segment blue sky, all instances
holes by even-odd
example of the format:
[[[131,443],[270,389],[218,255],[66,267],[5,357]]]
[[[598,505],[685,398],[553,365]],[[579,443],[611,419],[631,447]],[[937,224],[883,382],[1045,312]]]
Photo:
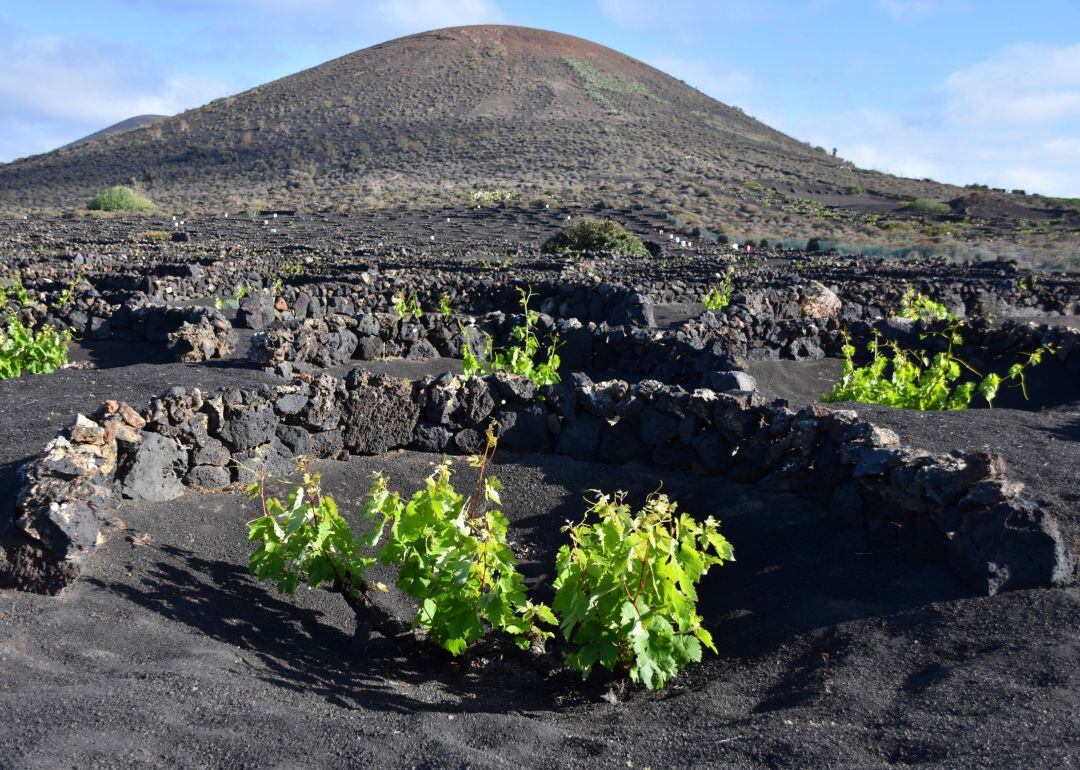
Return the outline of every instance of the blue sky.
[[[864,167],[961,184],[972,182],[1080,197],[1080,1],[1068,0],[598,0],[527,2],[515,0],[108,0],[40,0],[24,3],[4,0],[0,14],[0,162],[48,150],[124,118],[147,112],[175,113],[393,37],[446,25],[499,22],[553,29],[591,39],[648,62],[802,140],[825,146]]]

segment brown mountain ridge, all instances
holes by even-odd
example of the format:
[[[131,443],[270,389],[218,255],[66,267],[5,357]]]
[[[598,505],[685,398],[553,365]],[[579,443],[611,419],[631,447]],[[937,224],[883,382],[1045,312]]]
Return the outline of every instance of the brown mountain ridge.
[[[0,205],[15,208],[74,208],[106,185],[131,183],[162,205],[190,208],[245,207],[254,203],[320,208],[459,203],[475,197],[490,199],[635,202],[663,207],[681,220],[709,230],[780,235],[881,236],[879,215],[916,196],[951,201],[965,192],[960,188],[866,171],[788,136],[650,66],[604,46],[564,34],[509,26],[472,26],[431,31],[386,42],[153,124],[0,166]]]

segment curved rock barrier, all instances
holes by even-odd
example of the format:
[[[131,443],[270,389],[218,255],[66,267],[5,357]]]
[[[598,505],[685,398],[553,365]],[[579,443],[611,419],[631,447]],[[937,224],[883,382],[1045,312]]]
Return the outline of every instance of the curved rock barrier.
[[[53,594],[72,581],[113,526],[114,511],[123,497],[153,502],[180,497],[186,487],[217,489],[250,479],[256,467],[287,474],[296,455],[342,459],[352,454],[379,454],[400,447],[440,453],[475,453],[483,447],[485,427],[494,419],[504,448],[520,452],[550,452],[603,463],[645,463],[661,469],[722,476],[773,491],[795,492],[820,499],[839,523],[865,527],[872,541],[903,549],[913,559],[944,562],[960,580],[982,594],[1072,582],[1076,557],[1068,552],[1053,518],[1006,477],[1003,459],[991,453],[941,454],[905,447],[894,432],[861,419],[854,411],[810,406],[797,412],[747,391],[688,390],[652,380],[594,382],[579,372],[561,384],[537,389],[529,379],[501,374],[468,380],[447,375],[411,382],[353,369],[343,380],[323,374],[254,390],[233,388],[210,394],[176,388],[139,412],[124,404],[108,400],[93,416],[80,415],[22,469],[16,516],[4,538],[2,580],[6,585]]]
[[[90,286],[69,298],[62,306],[35,304],[21,310],[29,315],[35,328],[46,324],[61,329],[71,329],[78,338],[93,341],[114,340],[137,342],[163,343],[181,361],[192,363],[228,356],[235,344],[232,324],[220,311],[210,307],[168,305],[141,293],[107,297]]]

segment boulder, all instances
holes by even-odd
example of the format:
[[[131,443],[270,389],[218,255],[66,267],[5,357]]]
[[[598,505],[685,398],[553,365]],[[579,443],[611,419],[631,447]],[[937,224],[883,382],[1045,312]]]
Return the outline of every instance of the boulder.
[[[232,482],[231,472],[226,468],[212,465],[196,465],[191,468],[184,477],[184,484],[188,486],[211,489],[219,489],[229,486]]]
[[[412,396],[412,385],[409,380],[397,379],[378,374],[355,370],[349,377],[356,386],[350,393],[345,406],[342,428],[345,447],[358,454],[381,454],[393,448],[405,446],[413,441],[415,428],[419,417],[419,408]]]
[[[757,384],[755,378],[743,371],[715,371],[708,374],[705,383],[706,387],[716,392],[733,391],[757,391]]]
[[[665,444],[675,438],[678,434],[679,420],[673,415],[663,412],[654,406],[648,405],[642,411],[639,418],[640,428],[640,438],[644,444],[655,445]]]
[[[236,316],[237,325],[241,327],[259,331],[264,329],[277,319],[278,315],[275,306],[274,298],[270,295],[260,291],[251,294],[242,301]]]
[[[842,303],[839,297],[831,290],[823,284],[817,281],[811,281],[804,291],[802,302],[802,315],[807,318],[814,319],[835,318],[840,315],[842,308]]]
[[[141,440],[135,450],[118,471],[117,476],[122,494],[126,497],[149,502],[163,502],[180,496],[184,491],[179,479],[187,471],[187,454],[177,441],[155,433],[143,432]]]
[[[525,406],[520,411],[506,410],[497,413],[499,442],[501,446],[511,451],[544,451],[550,443],[550,436],[546,410],[542,404],[534,402]]]
[[[427,361],[437,358],[439,354],[436,348],[426,339],[421,338],[410,345],[406,358],[407,360],[416,361]]]
[[[556,448],[557,453],[569,456],[578,460],[588,461],[595,460],[599,446],[602,433],[606,423],[602,420],[591,415],[582,414],[564,424],[560,432]]]
[[[1065,546],[1055,520],[1030,500],[1019,499],[964,513],[961,526],[948,543],[948,563],[956,575],[981,594],[993,595],[1001,591],[1069,584],[1075,578],[1076,558]]]
[[[268,402],[259,405],[247,406],[237,405],[229,408],[225,422],[220,431],[221,439],[235,450],[242,451],[249,450],[266,443],[274,437],[277,424],[277,418],[272,407]]]

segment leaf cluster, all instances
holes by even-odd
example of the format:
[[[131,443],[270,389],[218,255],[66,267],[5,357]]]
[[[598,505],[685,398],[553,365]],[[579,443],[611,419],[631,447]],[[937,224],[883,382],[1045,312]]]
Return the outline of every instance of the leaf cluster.
[[[475,351],[464,328],[460,328],[466,343],[462,345],[463,374],[467,378],[503,371],[527,377],[539,386],[559,383],[561,379],[558,370],[561,362],[557,350],[559,342],[556,335],[545,347],[536,333],[536,328],[539,318],[538,314],[528,308],[533,294],[520,288],[523,322],[511,330],[512,344],[506,348],[496,349],[490,335],[484,333],[481,350]]]
[[[352,595],[368,589],[363,574],[376,560],[361,554],[361,543],[355,540],[350,527],[341,515],[333,498],[321,494],[319,474],[305,471],[302,484],[292,488],[285,501],[265,495],[265,478],[246,487],[249,497],[261,500],[262,515],[249,524],[249,540],[259,544],[250,559],[250,569],[259,579],[272,581],[280,592],[292,595],[300,584],[315,588],[327,583],[336,584]]]
[[[733,293],[733,276],[730,270],[723,277],[719,284],[709,286],[702,300],[706,308],[713,311],[722,311],[730,304]]]
[[[898,317],[905,319],[918,321],[955,320],[955,316],[942,304],[937,302],[913,289],[908,289],[901,299],[901,304]]]
[[[252,571],[260,579],[273,581],[279,591],[291,595],[301,583],[313,588],[330,583],[351,597],[371,590],[364,573],[376,564],[398,568],[396,587],[419,604],[413,625],[425,630],[431,640],[454,655],[460,655],[490,628],[508,635],[524,650],[552,635],[540,626],[557,622],[548,607],[527,600],[522,576],[516,567],[516,559],[507,542],[507,518],[497,509],[482,510],[482,501],[499,505],[499,481],[481,474],[476,497],[469,499],[454,490],[448,460],[427,479],[424,487],[407,499],[390,490],[385,476],[376,474],[362,513],[368,530],[358,539],[330,497],[320,494],[318,474],[304,473],[304,484],[293,489],[285,502],[266,497],[262,481],[249,486],[248,494],[262,501],[262,515],[249,525],[249,540],[258,543],[249,563]],[[374,556],[364,555],[385,540]],[[489,453],[478,461],[486,465]]]
[[[703,646],[716,650],[697,610],[696,585],[712,566],[735,560],[731,544],[720,534],[717,521],[711,517],[702,522],[677,512],[677,505],[662,494],[650,497],[641,511],[633,512],[621,493],[614,497],[598,494],[582,523],[566,527],[572,542],[557,553],[554,606],[564,636],[579,647],[567,658],[586,678],[597,663],[609,670],[621,666],[650,689],[659,688],[690,662],[700,662]]]
[[[407,295],[403,289],[392,296],[392,301],[395,312],[399,319],[407,318],[410,315],[418,319],[423,317],[423,312],[418,299],[415,294]]]
[[[376,555],[380,563],[398,567],[397,588],[418,602],[419,609],[413,623],[426,631],[431,640],[454,655],[462,654],[490,628],[509,635],[523,650],[551,635],[537,624],[556,622],[549,608],[527,601],[523,577],[516,567],[516,559],[507,542],[508,523],[502,512],[494,508],[482,511],[452,487],[449,463],[445,461],[425,483],[425,487],[406,501],[388,489],[385,478],[377,476],[365,508],[365,518],[376,523],[376,541],[385,533],[388,540]],[[490,476],[482,481],[484,500],[498,505],[500,484]]]
[[[220,311],[229,310],[237,310],[244,299],[252,293],[253,289],[252,285],[237,285],[232,296],[227,298],[219,297],[214,297],[214,305],[216,309]]]
[[[59,330],[47,324],[38,330],[24,324],[17,314],[8,314],[6,326],[0,330],[0,379],[8,379],[18,377],[25,372],[32,374],[51,373],[68,362],[69,348],[72,333],[70,329]]]
[[[963,343],[955,326],[943,332],[949,341],[947,350],[931,355],[927,352],[906,350],[896,343],[883,344],[877,337],[867,345],[870,362],[860,367],[855,362],[856,348],[848,342],[842,348],[844,361],[841,379],[822,400],[827,403],[851,401],[888,405],[893,407],[926,411],[967,409],[977,394],[991,407],[1003,383],[1014,381],[1027,397],[1026,368],[1040,364],[1049,348],[1041,347],[1029,355],[1025,361],[1014,363],[1003,376],[993,372],[982,375],[953,354],[953,345]],[[973,378],[961,380],[966,370]]]
[[[24,372],[32,374],[50,373],[67,364],[69,355],[69,343],[73,336],[71,329],[60,330],[48,324],[36,329],[24,320],[19,311],[32,305],[34,300],[23,284],[20,276],[16,276],[9,284],[0,284],[0,336],[0,379],[9,379],[21,376]],[[70,301],[70,291],[66,290],[60,293],[60,301]],[[69,295],[64,299],[65,291]]]
[[[397,568],[396,587],[418,603],[412,626],[424,630],[431,641],[458,656],[490,631],[500,632],[524,650],[542,651],[553,633],[545,627],[559,625],[565,639],[574,646],[565,661],[587,678],[597,664],[611,670],[620,668],[650,689],[659,689],[689,663],[700,661],[703,647],[716,650],[697,610],[697,585],[711,567],[734,559],[732,548],[711,516],[702,523],[682,513],[663,494],[650,497],[642,510],[633,513],[620,491],[613,498],[599,493],[580,524],[566,526],[572,542],[558,551],[553,607],[530,600],[507,538],[508,522],[501,510],[500,484],[485,472],[496,442],[491,434],[486,452],[472,461],[481,469],[474,494],[468,498],[454,489],[449,461],[443,463],[409,499],[390,489],[386,477],[376,474],[363,509],[366,532],[356,537],[331,498],[320,493],[318,475],[305,470],[303,484],[294,488],[284,502],[266,496],[264,479],[249,486],[247,494],[261,502],[262,515],[249,524],[249,539],[257,545],[249,563],[253,574],[291,595],[301,584],[312,588],[329,584],[362,613],[370,589],[389,590],[380,583],[368,583],[364,573],[375,565]]]

